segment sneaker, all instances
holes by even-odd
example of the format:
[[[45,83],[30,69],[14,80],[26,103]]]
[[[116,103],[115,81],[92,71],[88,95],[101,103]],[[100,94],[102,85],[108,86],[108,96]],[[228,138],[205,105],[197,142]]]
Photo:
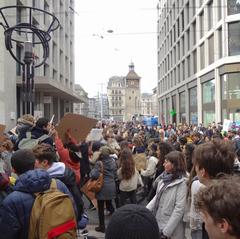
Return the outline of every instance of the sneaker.
[[[97,227],[95,227],[95,231],[105,233],[105,227],[99,226]]]

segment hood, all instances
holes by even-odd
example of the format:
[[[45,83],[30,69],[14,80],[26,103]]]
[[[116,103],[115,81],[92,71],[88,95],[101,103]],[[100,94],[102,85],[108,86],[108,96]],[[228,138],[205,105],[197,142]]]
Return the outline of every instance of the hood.
[[[18,123],[16,128],[16,132],[19,134],[23,134],[32,128],[32,125],[28,124],[20,123]]]
[[[40,169],[36,169],[34,170],[30,170],[23,174],[19,176],[14,187],[14,191],[19,191],[28,193],[32,193],[41,192],[49,189],[51,181],[51,179],[47,171]]]
[[[65,170],[65,164],[61,162],[54,162],[52,165],[47,171],[51,177],[53,177],[57,175],[59,176],[64,174]]]

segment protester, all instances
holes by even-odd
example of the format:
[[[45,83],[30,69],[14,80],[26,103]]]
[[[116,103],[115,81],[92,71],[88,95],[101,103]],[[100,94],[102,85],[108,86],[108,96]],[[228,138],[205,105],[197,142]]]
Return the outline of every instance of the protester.
[[[27,149],[22,149],[24,150],[19,150],[14,153],[11,159],[11,162],[13,169],[19,177],[16,182],[16,184],[13,189],[14,191],[8,195],[2,203],[0,210],[0,231],[1,239],[24,239],[28,238],[28,234],[30,217],[31,211],[34,201],[34,193],[41,192],[45,191],[49,189],[51,183],[51,179],[48,173],[44,170],[34,170],[35,162],[35,157],[32,151]],[[61,191],[66,194],[71,195],[67,188],[61,181],[57,180],[57,188]]]
[[[97,203],[98,207],[99,225],[99,226],[95,228],[95,230],[101,232],[105,232],[104,206],[105,202],[107,209],[110,211],[111,215],[114,211],[114,208],[112,204],[112,200],[116,197],[116,188],[115,181],[117,178],[117,169],[115,160],[109,156],[113,153],[113,152],[111,148],[107,146],[102,146],[100,149],[100,153],[99,158],[94,167],[91,171],[90,174],[90,178],[95,179],[99,177],[101,171],[102,165],[103,167],[103,175],[104,179],[103,186],[100,191],[96,194]]]
[[[120,156],[120,167],[117,172],[118,176],[118,178],[120,181],[119,187],[120,191],[120,200],[121,206],[122,206],[126,204],[126,200],[129,199],[131,204],[135,204],[137,203],[136,196],[136,191],[138,183],[138,180],[140,176],[137,170],[136,169],[135,164],[131,150],[127,148],[126,148],[121,151]]]
[[[59,179],[61,181],[66,185],[68,189],[71,193],[75,202],[76,207],[78,212],[78,217],[77,219],[80,224],[84,211],[83,206],[83,202],[78,186],[77,186],[74,172],[69,168],[65,166],[65,164],[61,162],[56,162],[56,153],[53,148],[49,145],[43,143],[33,148],[33,152],[36,158],[35,168],[38,168],[46,170],[49,174],[51,178]]]
[[[221,180],[221,176],[224,174],[232,174],[234,165],[235,158],[236,156],[234,150],[234,146],[231,141],[219,140],[213,140],[215,141],[208,142],[197,146],[194,151],[193,158],[194,167],[197,175],[197,179],[193,182],[191,190],[192,191],[191,195],[192,199],[191,198],[190,213],[190,225],[192,232],[192,237],[197,239],[201,237],[205,239],[209,238],[205,229],[204,223],[202,226],[202,231],[199,227],[199,217],[194,206],[194,197],[202,187],[211,184],[213,179],[217,179]]]
[[[78,155],[79,150],[80,150],[75,139],[71,137],[69,142],[64,146],[62,141],[58,134],[57,130],[55,128],[52,133],[54,138],[56,148],[61,162],[63,162],[66,166],[67,167],[74,171],[76,178],[76,182],[79,186],[81,177],[80,172],[80,158]],[[68,136],[69,138],[69,134],[68,132]]]
[[[220,180],[216,180],[206,187],[199,192],[196,197],[195,204],[196,209],[200,210],[202,216],[205,223],[205,227],[210,239],[240,239],[240,202],[239,198],[240,192],[240,177],[233,177],[225,178]]]
[[[186,166],[183,154],[178,151],[173,151],[166,155],[164,165],[165,170],[160,176],[160,180],[158,184],[157,191],[155,196],[150,202],[147,207],[155,216],[157,220],[159,229],[161,234],[160,238],[183,239],[184,237],[184,228],[183,217],[185,209],[187,193],[186,174]]]
[[[122,207],[115,212],[112,217],[108,225],[106,232],[105,239],[159,239],[159,232],[158,225],[154,217],[148,209],[143,206],[139,205],[130,204]]]
[[[52,146],[53,146],[53,140],[50,136],[51,126],[49,120],[46,118],[39,118],[36,122],[35,126],[31,129],[31,138],[36,139],[37,139],[44,135],[50,135],[46,139],[41,142],[49,144]],[[26,136],[25,137],[26,139]]]
[[[17,120],[16,130],[17,138],[15,143],[14,150],[17,150],[18,148],[18,144],[22,139],[26,137],[26,132],[31,130],[33,127],[35,123],[35,120],[33,116],[29,114],[26,114]]]

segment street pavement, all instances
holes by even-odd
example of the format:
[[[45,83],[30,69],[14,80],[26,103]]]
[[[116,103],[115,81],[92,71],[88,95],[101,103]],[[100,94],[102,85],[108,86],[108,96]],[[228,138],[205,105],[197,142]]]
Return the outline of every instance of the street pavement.
[[[99,239],[103,239],[105,238],[105,234],[104,233],[96,232],[94,228],[98,226],[98,214],[97,210],[92,210],[88,209],[90,203],[89,202],[83,194],[83,199],[85,208],[85,212],[86,212],[89,218],[89,224],[88,224],[86,229],[88,230],[88,236],[94,236]],[[111,217],[111,216],[105,216],[105,223],[106,229]],[[146,199],[140,202],[141,205],[146,205],[147,203]],[[78,239],[82,239],[85,237],[78,237]],[[139,199],[139,197],[137,194],[137,199]],[[114,207],[116,206],[114,205],[113,205]],[[114,199],[113,202],[114,204]]]

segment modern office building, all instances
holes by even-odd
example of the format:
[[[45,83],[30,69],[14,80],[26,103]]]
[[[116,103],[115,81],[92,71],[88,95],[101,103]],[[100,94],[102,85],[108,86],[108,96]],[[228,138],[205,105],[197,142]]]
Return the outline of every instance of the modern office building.
[[[234,121],[240,120],[240,0],[160,0],[158,4],[158,89],[159,119],[165,123],[183,123],[185,122],[193,124],[202,123],[205,125],[213,121],[220,122],[226,119],[230,119]],[[176,115],[169,113],[176,110]]]
[[[73,112],[73,102],[81,102],[81,99],[74,93],[74,33],[74,0],[45,0],[41,1],[35,0],[1,0],[0,7],[15,5],[30,6],[44,10],[54,14],[60,20],[60,27],[55,32],[51,33],[51,39],[49,42],[49,57],[43,66],[35,69],[35,75],[34,79],[35,87],[35,97],[34,114],[50,118],[54,113],[56,122],[67,112]],[[21,102],[22,94],[22,77],[21,68],[11,56],[5,48],[4,39],[4,32],[2,27],[0,27],[0,73],[1,77],[0,90],[0,124],[7,124],[7,128],[14,126],[17,118],[21,116],[22,112],[22,106]],[[32,23],[38,28],[43,29],[48,29],[51,19],[46,15],[39,13],[32,12],[31,19]],[[7,13],[11,16],[10,23],[12,26],[29,19],[29,12],[19,9],[15,9]],[[13,49],[17,57],[22,59],[24,54],[24,48],[23,44],[14,44]],[[34,56],[36,60],[42,58],[42,53],[41,46],[35,44],[34,49]]]

